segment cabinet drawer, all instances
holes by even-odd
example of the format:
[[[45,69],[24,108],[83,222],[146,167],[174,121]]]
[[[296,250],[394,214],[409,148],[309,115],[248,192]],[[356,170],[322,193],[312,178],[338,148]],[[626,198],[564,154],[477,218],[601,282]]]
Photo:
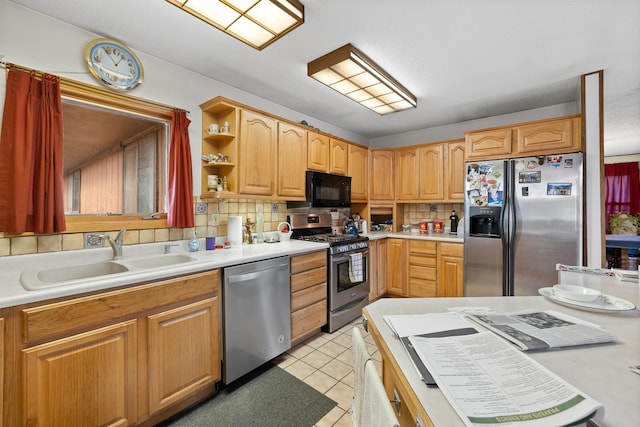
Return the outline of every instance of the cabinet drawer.
[[[292,257],[290,261],[291,262],[290,267],[291,274],[294,274],[311,269],[322,266],[326,267],[327,259],[327,255],[326,250],[315,252],[308,254]]]
[[[300,273],[291,276],[291,292],[296,292],[314,285],[316,285],[327,281],[327,270],[326,266],[316,268]]]
[[[437,252],[437,242],[429,241],[422,241],[410,240],[409,243],[409,253],[431,254],[435,255]]]
[[[464,245],[461,243],[440,243],[440,256],[444,256],[463,257],[464,251]]]
[[[437,297],[437,287],[435,281],[423,280],[414,278],[410,278],[409,283],[409,293],[411,297]]]
[[[327,296],[327,288],[326,283],[322,283],[296,292],[291,293],[291,311],[293,312],[302,308],[323,300],[326,300]]]
[[[188,299],[213,293],[219,290],[220,277],[218,270],[214,270],[124,289],[87,296],[31,308],[24,309],[22,313],[24,324],[24,334],[25,343],[50,336],[62,334],[78,328],[90,327],[165,305]]]
[[[415,278],[429,280],[433,280],[433,281],[437,280],[437,268],[433,267],[427,267],[412,265],[410,265],[409,270],[409,275],[411,278]]]
[[[409,255],[409,264],[412,265],[417,265],[431,267],[435,267],[437,263],[437,258],[434,256]]]
[[[292,313],[291,318],[292,341],[295,341],[299,337],[313,330],[321,327],[325,325],[327,321],[327,302],[325,300],[319,302]]]

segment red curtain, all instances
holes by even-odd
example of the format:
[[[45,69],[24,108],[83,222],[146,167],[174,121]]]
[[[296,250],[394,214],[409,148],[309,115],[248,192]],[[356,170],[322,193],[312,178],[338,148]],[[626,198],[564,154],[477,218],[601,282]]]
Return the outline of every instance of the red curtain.
[[[188,128],[190,121],[187,117],[186,112],[182,110],[174,110],[172,120],[171,136],[169,156],[169,182],[168,189],[169,203],[167,221],[169,227],[190,228],[194,226],[193,196],[193,185],[192,168]]]
[[[612,213],[619,212],[629,213],[635,215],[640,214],[640,193],[639,162],[629,162],[625,163],[605,164],[605,204],[607,220]]]
[[[64,212],[63,189],[63,128],[59,78],[55,76],[44,74],[41,79],[33,72],[29,73],[13,68],[9,65],[7,78],[6,93],[0,141],[0,231],[11,233],[33,232],[38,233],[52,233],[64,231],[66,227]]]

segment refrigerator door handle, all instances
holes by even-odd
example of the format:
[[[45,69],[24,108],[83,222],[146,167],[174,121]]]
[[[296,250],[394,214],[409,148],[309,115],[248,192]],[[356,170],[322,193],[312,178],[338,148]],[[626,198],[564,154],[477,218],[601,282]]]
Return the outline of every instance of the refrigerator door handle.
[[[508,161],[504,161],[504,182],[504,191],[503,204],[500,216],[500,230],[502,245],[502,295],[509,296],[509,255],[507,250],[509,247],[508,233],[509,227],[509,213],[511,201],[510,192],[511,189],[510,172],[509,168],[510,164]]]

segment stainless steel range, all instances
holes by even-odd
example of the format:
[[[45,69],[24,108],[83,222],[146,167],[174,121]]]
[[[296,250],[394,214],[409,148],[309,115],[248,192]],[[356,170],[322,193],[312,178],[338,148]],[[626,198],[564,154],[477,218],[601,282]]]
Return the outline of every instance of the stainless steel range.
[[[329,332],[333,332],[360,316],[362,309],[369,303],[369,239],[365,236],[346,234],[338,235],[331,232],[332,219],[330,214],[292,214],[287,218],[292,227],[292,239],[320,242],[327,242],[330,246],[328,253],[328,303],[327,328]]]

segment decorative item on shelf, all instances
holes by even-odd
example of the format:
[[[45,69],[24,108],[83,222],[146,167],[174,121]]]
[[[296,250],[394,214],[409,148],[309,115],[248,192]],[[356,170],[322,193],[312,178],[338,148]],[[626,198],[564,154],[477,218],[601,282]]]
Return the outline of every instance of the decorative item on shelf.
[[[227,176],[224,176],[222,180],[222,191],[230,191],[229,182],[227,178]]]
[[[230,129],[228,120],[227,122],[226,120],[224,123],[224,125],[221,131],[223,133],[229,133],[229,129]]]
[[[208,134],[211,135],[216,134],[219,132],[219,128],[218,124],[210,124],[206,129]]]
[[[229,157],[222,154],[223,153],[218,153],[218,155],[213,154],[203,155],[201,156],[202,160],[207,162],[210,163],[229,163]]]
[[[222,180],[216,175],[207,175],[207,188],[209,192],[217,191],[218,187],[218,186],[222,185]]]

